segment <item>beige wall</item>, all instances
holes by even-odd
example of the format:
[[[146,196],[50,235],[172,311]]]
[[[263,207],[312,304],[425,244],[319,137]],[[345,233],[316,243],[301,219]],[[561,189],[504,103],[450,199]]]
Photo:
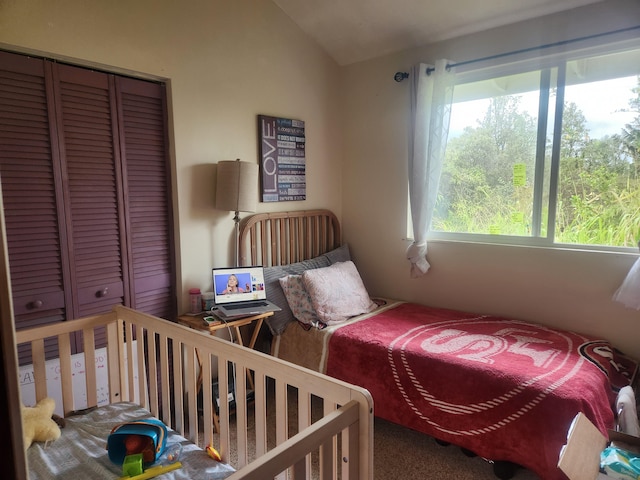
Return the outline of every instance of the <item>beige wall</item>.
[[[392,79],[395,71],[406,71],[416,62],[432,62],[440,58],[463,61],[547,43],[640,24],[640,4],[635,1],[615,0],[584,9],[447,42],[345,67],[346,86],[343,90],[346,107],[343,213],[344,237],[351,245],[358,266],[371,293],[436,305],[534,320],[608,338],[624,351],[640,359],[640,312],[627,309],[610,300],[637,255],[441,242],[430,242],[428,257],[433,268],[421,279],[410,279],[406,252],[407,166],[408,81],[397,83]]]
[[[172,119],[172,147],[176,182],[174,192],[178,238],[178,299],[181,312],[187,307],[186,290],[193,286],[211,290],[210,267],[229,265],[233,260],[233,214],[214,210],[215,163],[220,160],[240,159],[257,163],[257,114],[264,114],[300,119],[306,122],[307,144],[307,202],[258,203],[258,211],[268,211],[325,207],[341,214],[341,130],[336,93],[339,80],[339,67],[310,40],[269,0],[210,0],[204,1],[130,0],[2,0],[0,4],[0,46],[11,50],[43,52],[57,58],[67,58],[81,64],[97,64],[116,71],[137,72],[146,76],[168,80]]]

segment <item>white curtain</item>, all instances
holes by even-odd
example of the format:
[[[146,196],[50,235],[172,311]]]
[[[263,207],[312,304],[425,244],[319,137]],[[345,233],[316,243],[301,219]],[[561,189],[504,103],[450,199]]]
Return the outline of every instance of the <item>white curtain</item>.
[[[615,293],[613,297],[614,300],[624,304],[628,308],[640,309],[640,258],[638,258],[632,266],[625,279],[622,284]]]
[[[411,264],[411,277],[415,278],[423,275],[431,268],[427,258],[427,233],[430,227],[436,200],[448,134],[453,88],[453,74],[447,68],[447,60],[438,60],[427,74],[428,65],[424,64],[415,65],[410,72],[411,118],[408,165],[410,206],[414,240],[407,250],[407,257]]]

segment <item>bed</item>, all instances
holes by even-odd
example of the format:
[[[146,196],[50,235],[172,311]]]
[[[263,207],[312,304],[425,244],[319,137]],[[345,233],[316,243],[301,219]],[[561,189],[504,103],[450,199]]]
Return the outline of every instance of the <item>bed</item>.
[[[443,443],[451,443],[491,461],[498,478],[510,478],[518,467],[528,468],[545,480],[566,479],[557,467],[558,457],[571,422],[578,412],[582,412],[604,433],[615,425],[613,405],[617,391],[634,380],[637,364],[603,340],[517,320],[432,307],[381,298],[367,306],[359,286],[355,293],[358,306],[347,315],[333,317],[324,313],[326,303],[345,303],[345,295],[334,300],[330,292],[344,274],[348,277],[345,288],[358,281],[357,272],[346,274],[343,265],[352,263],[347,245],[340,245],[340,225],[331,211],[316,210],[255,215],[247,218],[242,225],[240,255],[245,264],[267,264],[265,271],[267,290],[273,301],[286,308],[270,321],[273,356],[366,388],[373,395],[376,416],[432,436]],[[328,271],[339,266],[343,273],[329,275]]]
[[[160,419],[169,429],[167,446],[180,445],[179,468],[164,474],[162,478],[187,479],[219,479],[314,478],[373,478],[372,465],[373,414],[371,397],[365,390],[187,327],[117,305],[110,313],[16,332],[16,344],[27,346],[34,360],[31,374],[35,401],[52,396],[65,419],[61,437],[53,442],[33,444],[26,452],[30,478],[74,478],[113,479],[122,475],[122,467],[110,461],[106,447],[108,434],[116,424],[148,418]],[[213,460],[204,449],[210,444],[220,453],[221,461]],[[45,352],[56,346],[60,355],[45,361]],[[83,348],[80,353],[72,353],[74,343],[79,337]],[[214,413],[219,414],[219,430],[214,433]],[[155,466],[169,465],[171,460],[160,458]],[[207,378],[212,378],[212,388],[205,387]],[[216,391],[236,394],[218,396]]]

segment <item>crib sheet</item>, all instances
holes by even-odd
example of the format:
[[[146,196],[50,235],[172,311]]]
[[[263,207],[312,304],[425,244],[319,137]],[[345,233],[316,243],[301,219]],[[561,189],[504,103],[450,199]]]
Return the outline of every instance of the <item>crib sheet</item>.
[[[122,402],[99,407],[87,413],[66,418],[61,437],[57,440],[48,444],[34,443],[27,451],[27,457],[30,479],[35,480],[57,478],[98,480],[103,479],[113,480],[122,476],[122,468],[110,461],[106,448],[107,438],[113,427],[117,424],[141,419],[152,418],[150,412],[134,403]],[[176,443],[182,444],[182,452],[179,457],[182,467],[162,475],[163,479],[185,480],[190,479],[224,479],[233,473],[234,469],[229,465],[217,462],[208,456],[206,452],[174,431],[170,430],[167,439],[167,448]],[[167,461],[161,457],[153,466],[159,465]]]

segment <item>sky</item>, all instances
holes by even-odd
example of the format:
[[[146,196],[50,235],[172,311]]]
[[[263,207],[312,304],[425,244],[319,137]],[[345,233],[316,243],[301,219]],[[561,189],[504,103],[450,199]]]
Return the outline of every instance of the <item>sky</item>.
[[[586,118],[588,128],[591,138],[601,138],[606,135],[620,133],[622,127],[632,121],[637,114],[632,112],[625,112],[633,95],[632,89],[636,86],[638,81],[636,76],[568,86],[565,92],[565,101],[575,102]],[[478,119],[483,117],[489,104],[489,100],[476,100],[454,105],[451,118],[449,137],[453,138],[460,135],[465,127],[469,126],[476,127]],[[533,117],[537,117],[538,92],[521,94],[521,103],[523,110],[528,111]]]

